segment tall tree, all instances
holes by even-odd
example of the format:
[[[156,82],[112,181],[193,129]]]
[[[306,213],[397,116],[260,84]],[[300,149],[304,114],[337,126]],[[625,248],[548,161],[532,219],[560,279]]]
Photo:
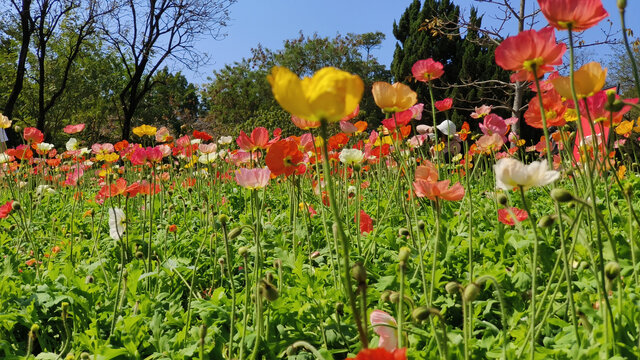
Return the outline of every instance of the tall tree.
[[[101,27],[106,41],[116,50],[125,68],[128,80],[123,88],[118,91],[123,114],[122,136],[125,140],[129,138],[133,118],[140,103],[155,83],[154,75],[169,58],[191,69],[195,68],[205,59],[195,46],[196,42],[204,36],[209,36],[213,39],[220,38],[229,18],[229,7],[237,0],[150,0],[146,1],[126,0],[119,0],[119,4],[102,23]]]
[[[445,73],[434,85],[434,97],[436,101],[448,97],[454,98],[454,109],[452,121],[460,121],[464,117],[455,110],[469,110],[485,101],[504,98],[504,92],[489,84],[494,81],[508,84],[508,74],[495,65],[493,54],[495,44],[491,39],[476,30],[481,27],[482,18],[478,17],[475,8],[471,10],[470,24],[463,35],[459,27],[455,26],[447,31],[442,30],[448,24],[458,24],[460,20],[460,9],[449,0],[426,0],[423,4],[418,0],[414,0],[401,16],[398,22],[394,22],[393,31],[397,41],[391,68],[391,72],[396,81],[412,82],[411,68],[415,62],[422,59],[431,58],[443,64]],[[430,102],[427,84],[419,82],[411,86],[417,91],[420,102]]]

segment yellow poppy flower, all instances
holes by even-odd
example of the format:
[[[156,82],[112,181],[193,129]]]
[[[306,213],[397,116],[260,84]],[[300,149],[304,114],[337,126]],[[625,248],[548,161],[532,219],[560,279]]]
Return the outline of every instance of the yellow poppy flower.
[[[156,132],[157,132],[157,128],[152,126],[146,125],[142,125],[132,129],[133,133],[138,136],[140,137],[145,136],[155,136]]]
[[[361,99],[365,87],[359,76],[331,67],[326,67],[316,72],[311,78],[307,77],[301,79],[287,68],[275,66],[267,77],[272,89],[275,98],[282,107],[291,114],[308,121],[317,122],[323,119],[329,122],[337,122],[354,111]]]
[[[578,98],[583,98],[591,96],[601,90],[605,83],[607,71],[606,67],[604,70],[598,62],[591,62],[584,65],[574,73],[574,81],[576,94]],[[568,77],[561,77],[551,80],[557,92],[563,97],[570,99],[572,98],[570,78]]]
[[[620,165],[616,173],[617,176],[619,180],[622,180],[624,177],[627,169],[626,166],[622,165]]]
[[[408,109],[417,103],[417,94],[407,85],[400,83],[395,83],[392,85],[385,82],[375,82],[372,88],[372,92],[377,106],[387,113],[396,112],[400,112]]]
[[[0,114],[0,129],[5,129],[10,127],[12,123],[12,121],[7,117],[2,114]]]
[[[119,155],[115,153],[100,153],[96,155],[96,160],[100,161],[111,162],[117,161],[119,159]]]
[[[631,132],[633,127],[633,122],[631,121],[627,121],[625,120],[620,123],[615,129],[616,134],[621,135],[625,135]]]

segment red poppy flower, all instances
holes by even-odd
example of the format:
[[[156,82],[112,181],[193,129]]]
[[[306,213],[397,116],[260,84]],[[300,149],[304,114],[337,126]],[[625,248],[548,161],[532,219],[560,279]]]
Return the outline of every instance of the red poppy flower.
[[[378,348],[372,349],[363,349],[357,354],[355,358],[350,358],[346,360],[406,360],[406,348],[397,349],[391,352],[383,348]]]
[[[412,67],[412,74],[416,80],[424,82],[428,82],[436,79],[440,77],[444,74],[443,65],[442,63],[435,61],[431,58],[417,61]]]
[[[236,140],[237,144],[241,149],[249,152],[254,151],[258,149],[266,149],[269,139],[269,133],[267,129],[263,127],[258,127],[253,130],[250,137],[245,133],[241,129],[240,134]]]
[[[11,200],[4,204],[5,205],[0,206],[0,219],[5,218],[10,214],[12,210],[13,200]]]
[[[129,146],[129,142],[127,140],[124,140],[120,141],[115,144],[114,145],[114,150],[118,152],[128,147]]]
[[[360,225],[359,223],[360,230],[362,234],[369,233],[373,231],[373,222],[371,218],[364,210],[360,210]],[[354,222],[358,219],[354,216]]]
[[[339,133],[329,138],[327,145],[329,151],[337,150],[341,148],[348,143],[349,139],[349,138],[346,134],[342,133]]]
[[[14,157],[21,160],[27,160],[32,158],[33,156],[33,151],[26,145],[20,145],[13,149],[7,149],[5,152],[6,154]]]
[[[445,98],[445,99],[438,101],[434,102],[436,103],[434,104],[437,110],[442,112],[448,110],[452,107],[453,101],[453,99],[449,98]]]
[[[608,13],[603,7],[601,0],[538,0],[541,11],[550,24],[552,26],[559,30],[565,30],[571,28],[572,31],[583,31],[594,26],[603,19],[607,17]]]
[[[541,94],[548,127],[555,126],[562,126],[566,124],[564,116],[567,106],[563,101],[559,93],[556,90],[552,89]],[[537,96],[531,99],[529,106],[524,115],[527,124],[535,128],[542,129],[543,127],[540,107]]]
[[[503,224],[512,226],[516,224],[509,210],[501,208],[502,209],[498,209],[498,220]],[[528,218],[528,214],[525,210],[514,207],[510,209],[513,214],[518,222],[522,222]]]
[[[563,55],[566,50],[566,46],[564,43],[558,44],[556,42],[554,29],[550,27],[545,27],[539,31],[533,30],[524,31],[515,36],[508,37],[495,49],[495,58],[496,64],[506,70],[517,72],[511,76],[511,82],[522,81],[531,81],[535,80],[533,70],[539,78],[545,74],[553,70],[553,66],[561,64]]]
[[[193,137],[201,140],[205,142],[208,141],[210,141],[212,138],[213,137],[206,132],[203,132],[195,130],[194,129],[193,136]]]
[[[25,140],[26,141],[30,143],[39,143],[43,142],[44,138],[44,136],[42,132],[36,128],[32,127],[26,127],[23,132],[23,136]]]
[[[304,158],[304,156],[298,148],[298,146],[295,141],[288,140],[284,139],[285,140],[280,140],[271,145],[266,155],[265,160],[267,166],[273,175],[277,176],[282,175],[289,176],[295,173]]]

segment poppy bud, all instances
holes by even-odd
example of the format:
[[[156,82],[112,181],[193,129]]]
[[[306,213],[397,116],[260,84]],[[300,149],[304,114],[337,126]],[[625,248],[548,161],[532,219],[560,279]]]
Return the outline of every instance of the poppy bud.
[[[404,246],[400,248],[398,257],[399,263],[401,267],[405,267],[406,265],[407,260],[408,260],[411,253],[411,251],[408,247]]]
[[[410,235],[409,230],[405,228],[400,228],[398,231],[398,235],[402,237],[405,237]]]
[[[445,289],[448,294],[452,295],[456,293],[459,289],[460,288],[460,284],[456,282],[449,282],[445,285]]]
[[[63,315],[67,313],[68,312],[69,304],[68,302],[62,302],[61,305],[61,310],[63,314]]]
[[[273,278],[273,273],[269,272],[267,274],[266,272],[265,278],[267,282],[273,282],[274,276]]]
[[[413,320],[418,323],[427,320],[431,314],[431,308],[430,308],[426,306],[421,306],[413,310],[411,315]]]
[[[351,274],[353,278],[357,281],[359,285],[362,284],[366,284],[367,276],[366,270],[362,264],[361,263],[357,263],[352,266],[351,270]]]
[[[37,324],[32,324],[29,335],[30,337],[35,338],[37,335],[38,330],[39,332],[39,325]]]
[[[93,283],[94,281],[94,277],[90,275],[87,275],[85,279],[85,283],[88,284]]]
[[[556,201],[560,203],[564,203],[569,202],[574,200],[574,198],[572,194],[568,191],[564,189],[557,188],[552,190],[550,194],[552,198]]]
[[[605,265],[605,273],[606,277],[610,280],[614,280],[615,279],[619,276],[621,269],[620,265],[616,262],[610,262]]]
[[[135,253],[135,257],[139,259],[142,259],[144,257],[144,253],[140,251],[138,251]]]
[[[472,282],[465,287],[463,294],[463,299],[467,302],[473,302],[477,297],[480,292],[480,288],[477,284]]]
[[[384,303],[389,302],[390,302],[390,299],[391,291],[385,290],[387,291],[382,292],[382,293],[380,297],[380,302]]]
[[[200,343],[203,344],[207,334],[207,326],[206,324],[202,324],[200,327],[199,331]]]
[[[545,216],[541,217],[537,224],[538,226],[539,227],[544,229],[545,228],[551,227],[554,223],[555,222],[555,218],[551,216],[547,215],[543,215]]]
[[[420,230],[424,230],[426,226],[426,224],[423,220],[419,220],[417,226],[418,224],[418,229]]]
[[[627,4],[627,0],[617,0],[617,5],[620,10],[624,10],[626,8]]]
[[[497,201],[501,206],[505,206],[508,204],[508,200],[507,196],[503,193],[499,193],[497,196]]]
[[[229,219],[229,217],[225,214],[220,214],[218,217],[218,221],[224,226],[228,223]]]
[[[82,354],[81,352],[80,359],[83,360],[90,360],[91,358],[89,353],[85,352],[83,352]]]
[[[261,284],[261,295],[266,299],[271,302],[275,301],[279,296],[278,292],[274,285],[269,282],[270,281],[263,280]]]
[[[225,261],[223,257],[221,257],[218,259],[218,263],[222,266],[224,265]]]
[[[633,188],[631,184],[629,183],[628,183],[624,185],[623,190],[625,195],[627,196],[631,196],[633,193]]]
[[[342,302],[338,302],[335,306],[336,315],[337,313],[339,316],[343,316],[344,314],[344,304]]]
[[[396,304],[400,301],[399,300],[400,297],[398,292],[391,292],[389,296],[389,301],[394,304]]]
[[[238,249],[238,252],[240,256],[245,257],[247,256],[249,250],[248,247],[244,246]]]
[[[230,240],[232,240],[238,237],[242,232],[242,228],[240,228],[238,227],[231,230],[228,234],[229,241]]]
[[[623,102],[619,99],[617,99],[611,103],[608,103],[604,105],[605,110],[612,112],[617,112],[621,111],[624,107],[625,106]]]
[[[12,210],[17,211],[21,209],[21,204],[17,201],[13,201],[11,207],[12,205]]]

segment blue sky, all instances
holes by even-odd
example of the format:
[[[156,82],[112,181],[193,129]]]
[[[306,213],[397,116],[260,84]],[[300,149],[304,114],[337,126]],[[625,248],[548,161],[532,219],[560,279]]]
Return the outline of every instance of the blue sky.
[[[201,67],[196,71],[182,70],[190,81],[196,83],[205,83],[213,71],[250,55],[250,49],[261,43],[265,48],[280,49],[284,40],[296,38],[301,30],[306,35],[317,33],[321,36],[333,36],[337,34],[374,32],[379,30],[387,35],[381,47],[373,52],[381,63],[390,66],[396,41],[392,33],[393,22],[399,18],[412,0],[239,0],[231,9],[231,20],[226,30],[228,35],[222,40],[213,40],[203,39],[197,45],[200,50],[209,54],[211,58],[210,64]],[[466,15],[471,6],[476,6],[484,15],[483,26],[496,24],[495,18],[500,15],[495,5],[478,3],[472,0],[454,0]],[[640,36],[640,23],[632,14],[640,14],[640,0],[628,0],[627,24],[636,34]],[[609,13],[615,30],[619,29],[619,18],[616,0],[603,0],[603,4]],[[591,28],[585,34],[586,40],[600,38],[603,31],[599,28]],[[588,50],[592,53],[607,53],[611,50],[607,45]],[[517,32],[516,24],[508,24],[504,31],[513,34]],[[541,17],[539,23],[533,27],[539,29],[547,22]],[[528,0],[528,7],[537,6],[537,2]],[[608,28],[604,20],[601,25]],[[514,4],[519,0],[512,0]]]

